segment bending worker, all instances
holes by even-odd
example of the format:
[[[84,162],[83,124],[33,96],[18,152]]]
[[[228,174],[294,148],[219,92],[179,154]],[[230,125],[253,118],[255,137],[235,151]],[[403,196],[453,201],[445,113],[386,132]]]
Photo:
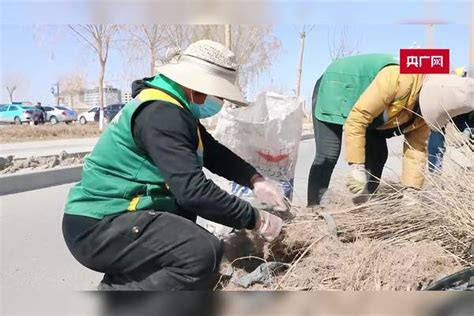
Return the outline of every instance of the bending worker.
[[[428,168],[430,172],[436,172],[441,170],[442,166],[443,158],[445,150],[445,129],[443,128],[439,131],[432,131],[429,137],[428,142]],[[452,121],[457,130],[461,131],[467,141],[468,141],[474,137],[474,111],[463,114],[452,118]],[[454,70],[454,74],[463,77],[467,77],[468,73],[465,67],[461,67]],[[471,79],[473,77],[471,73],[470,75]]]
[[[459,77],[454,75],[433,75],[401,74],[398,62],[388,55],[378,54],[371,54],[347,57],[337,60],[330,64],[315,86],[312,99],[313,109],[313,118],[316,146],[316,155],[309,174],[308,193],[308,206],[319,205],[322,198],[328,187],[333,170],[340,154],[343,131],[346,157],[351,169],[347,184],[354,196],[353,201],[358,204],[365,201],[377,190],[388,153],[386,138],[404,134],[403,163],[401,182],[405,187],[417,189],[422,187],[424,180],[424,170],[426,163],[426,143],[431,128],[438,129],[445,125],[451,117],[472,111],[474,107],[474,84],[472,79]]]
[[[280,218],[262,210],[257,210],[247,202],[226,193],[204,175],[202,167],[245,186],[252,188],[257,199],[284,208],[282,190],[273,182],[264,178],[250,165],[215,140],[199,122],[200,118],[210,117],[220,111],[224,99],[238,105],[245,105],[245,99],[236,85],[236,72],[235,55],[221,44],[206,39],[192,44],[171,62],[158,68],[158,76],[133,82],[133,98],[113,119],[84,163],[81,181],[70,190],[63,220],[63,234],[69,250],[80,263],[93,270],[106,273],[98,289],[111,290],[171,290],[208,288],[208,281],[218,269],[222,254],[221,242],[194,222],[198,216],[239,229],[253,229],[269,242],[279,235],[282,223]]]

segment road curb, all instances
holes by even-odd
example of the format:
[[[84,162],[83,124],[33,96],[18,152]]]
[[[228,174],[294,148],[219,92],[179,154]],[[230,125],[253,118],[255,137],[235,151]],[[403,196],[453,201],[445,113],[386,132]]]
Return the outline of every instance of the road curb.
[[[35,190],[70,183],[77,182],[81,179],[82,165],[74,165],[76,166],[61,167],[48,170],[43,170],[26,173],[0,176],[0,196]]]

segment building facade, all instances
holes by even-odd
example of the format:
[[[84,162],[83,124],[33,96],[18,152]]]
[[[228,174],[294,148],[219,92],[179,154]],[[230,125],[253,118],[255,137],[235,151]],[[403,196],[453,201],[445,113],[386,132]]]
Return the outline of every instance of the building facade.
[[[89,108],[87,106],[84,102],[84,91],[81,91],[74,94],[62,94],[60,98],[59,103],[64,105],[72,109],[76,109],[80,110]]]
[[[111,86],[105,86],[104,89],[104,99],[105,105],[120,103],[122,102],[122,94],[120,90]],[[89,108],[100,105],[100,100],[99,87],[84,90],[84,104]]]

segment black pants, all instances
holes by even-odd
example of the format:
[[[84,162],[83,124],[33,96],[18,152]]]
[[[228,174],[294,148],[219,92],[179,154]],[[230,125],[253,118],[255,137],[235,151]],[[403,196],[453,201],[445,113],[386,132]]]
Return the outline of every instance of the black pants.
[[[329,185],[330,179],[340,154],[342,141],[343,126],[341,125],[324,122],[317,119],[314,115],[316,106],[317,94],[319,87],[320,80],[318,80],[315,86],[312,103],[313,124],[316,146],[316,155],[310,170],[308,182],[308,206],[319,205],[321,200]],[[374,131],[367,130],[366,137],[366,159],[365,166],[371,175],[369,180],[368,189],[371,194],[377,189],[382,172],[388,156],[388,150],[385,136]]]
[[[106,217],[100,221],[86,217],[65,214],[63,220],[63,233],[67,246],[75,258],[82,264],[91,269],[105,274],[98,289],[111,290],[186,290],[205,289],[209,287],[208,281],[218,270],[222,254],[222,245],[220,240],[190,220],[174,214],[154,211],[138,211],[122,213]]]

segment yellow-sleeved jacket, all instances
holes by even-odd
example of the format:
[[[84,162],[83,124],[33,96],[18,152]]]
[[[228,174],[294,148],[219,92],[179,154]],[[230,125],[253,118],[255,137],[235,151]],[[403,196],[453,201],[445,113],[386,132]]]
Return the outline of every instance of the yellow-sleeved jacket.
[[[414,110],[422,84],[423,76],[414,74],[400,74],[399,66],[391,65],[380,70],[373,81],[357,100],[349,114],[344,125],[344,140],[346,148],[346,158],[349,163],[365,163],[365,144],[366,130],[376,118],[383,117],[384,123],[375,129],[380,130],[390,130],[403,128],[400,132],[405,135],[405,140],[403,152],[402,184],[409,187],[420,188],[424,181],[424,170],[426,163],[427,139],[431,130],[421,117],[417,117],[410,126],[403,126],[413,118]]]

